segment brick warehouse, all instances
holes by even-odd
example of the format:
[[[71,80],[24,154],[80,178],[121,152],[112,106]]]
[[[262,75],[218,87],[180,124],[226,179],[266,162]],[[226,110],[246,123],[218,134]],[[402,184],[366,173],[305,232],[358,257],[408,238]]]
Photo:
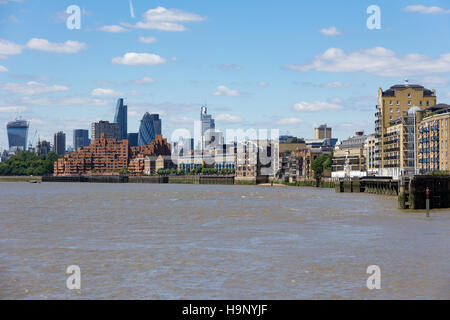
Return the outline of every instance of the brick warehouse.
[[[78,151],[56,161],[54,165],[54,176],[62,176],[88,174],[99,172],[102,173],[113,174],[124,168],[130,167],[132,173],[141,173],[136,171],[134,159],[149,156],[171,155],[170,144],[158,134],[155,139],[148,145],[136,147],[130,147],[128,140],[117,141],[117,139],[111,138],[105,138],[103,133],[99,140],[97,139],[89,146],[81,148]]]

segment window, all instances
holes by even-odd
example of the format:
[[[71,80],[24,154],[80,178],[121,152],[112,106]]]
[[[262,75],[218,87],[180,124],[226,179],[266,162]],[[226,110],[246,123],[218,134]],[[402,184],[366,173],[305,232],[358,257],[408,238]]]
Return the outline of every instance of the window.
[[[429,106],[429,101],[426,101],[426,105]]]
[[[397,99],[396,104],[399,105],[400,105],[400,103]]]
[[[390,116],[390,120],[394,119],[392,118],[394,117]]]
[[[419,105],[422,106],[423,104],[422,100],[421,102],[420,100]]]
[[[411,101],[408,101],[408,105],[411,106]]]
[[[390,113],[393,113],[393,109],[391,107],[390,109]]]
[[[408,96],[408,98],[411,98],[411,93],[409,93]]]
[[[392,100],[388,103],[391,105],[393,105],[393,101]]]
[[[400,111],[400,109],[398,107],[396,111],[398,114]]]

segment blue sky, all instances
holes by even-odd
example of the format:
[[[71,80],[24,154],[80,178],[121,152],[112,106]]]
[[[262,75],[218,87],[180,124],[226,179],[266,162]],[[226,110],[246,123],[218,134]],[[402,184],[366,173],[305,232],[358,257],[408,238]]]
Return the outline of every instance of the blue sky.
[[[450,3],[446,1],[365,1],[361,0],[333,1],[268,0],[258,1],[210,1],[206,0],[162,1],[132,0],[135,17],[131,16],[129,0],[72,0],[68,1],[0,0],[0,149],[7,148],[6,123],[19,115],[31,121],[30,138],[37,132],[41,139],[52,139],[53,133],[62,130],[67,133],[68,145],[72,145],[72,129],[89,128],[91,122],[98,120],[113,120],[115,103],[118,97],[125,97],[129,108],[129,132],[137,132],[140,120],[145,112],[158,112],[163,120],[163,136],[170,137],[175,128],[192,128],[192,121],[199,118],[201,104],[207,103],[219,129],[234,128],[279,128],[280,133],[312,138],[314,125],[325,123],[333,127],[334,136],[343,139],[362,129],[369,133],[373,131],[377,90],[402,82],[404,78],[438,91],[438,102],[450,103],[450,45],[448,38],[450,27]],[[369,30],[366,25],[368,5],[377,4],[381,10],[381,30]],[[82,9],[80,30],[68,30],[66,8],[75,4]]]

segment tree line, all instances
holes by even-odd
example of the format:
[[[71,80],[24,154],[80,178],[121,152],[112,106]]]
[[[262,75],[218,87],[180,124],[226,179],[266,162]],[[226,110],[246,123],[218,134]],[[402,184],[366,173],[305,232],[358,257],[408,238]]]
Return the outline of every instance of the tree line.
[[[12,157],[6,161],[0,163],[0,176],[41,176],[51,174],[53,173],[54,163],[60,156],[54,152],[50,152],[46,155],[41,155],[39,156],[32,152],[28,151],[22,151]]]

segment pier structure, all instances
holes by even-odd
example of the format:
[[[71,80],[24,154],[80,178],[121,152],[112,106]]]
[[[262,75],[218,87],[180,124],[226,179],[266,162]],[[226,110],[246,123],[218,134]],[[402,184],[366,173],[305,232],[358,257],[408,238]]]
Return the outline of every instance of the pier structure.
[[[398,207],[401,209],[426,209],[426,190],[428,189],[430,193],[430,209],[445,208],[450,208],[450,175],[416,175],[414,176],[401,176],[399,180],[395,180],[390,177],[367,177],[347,179],[341,179],[336,185],[335,192],[358,193],[362,192],[381,195],[398,196]]]

